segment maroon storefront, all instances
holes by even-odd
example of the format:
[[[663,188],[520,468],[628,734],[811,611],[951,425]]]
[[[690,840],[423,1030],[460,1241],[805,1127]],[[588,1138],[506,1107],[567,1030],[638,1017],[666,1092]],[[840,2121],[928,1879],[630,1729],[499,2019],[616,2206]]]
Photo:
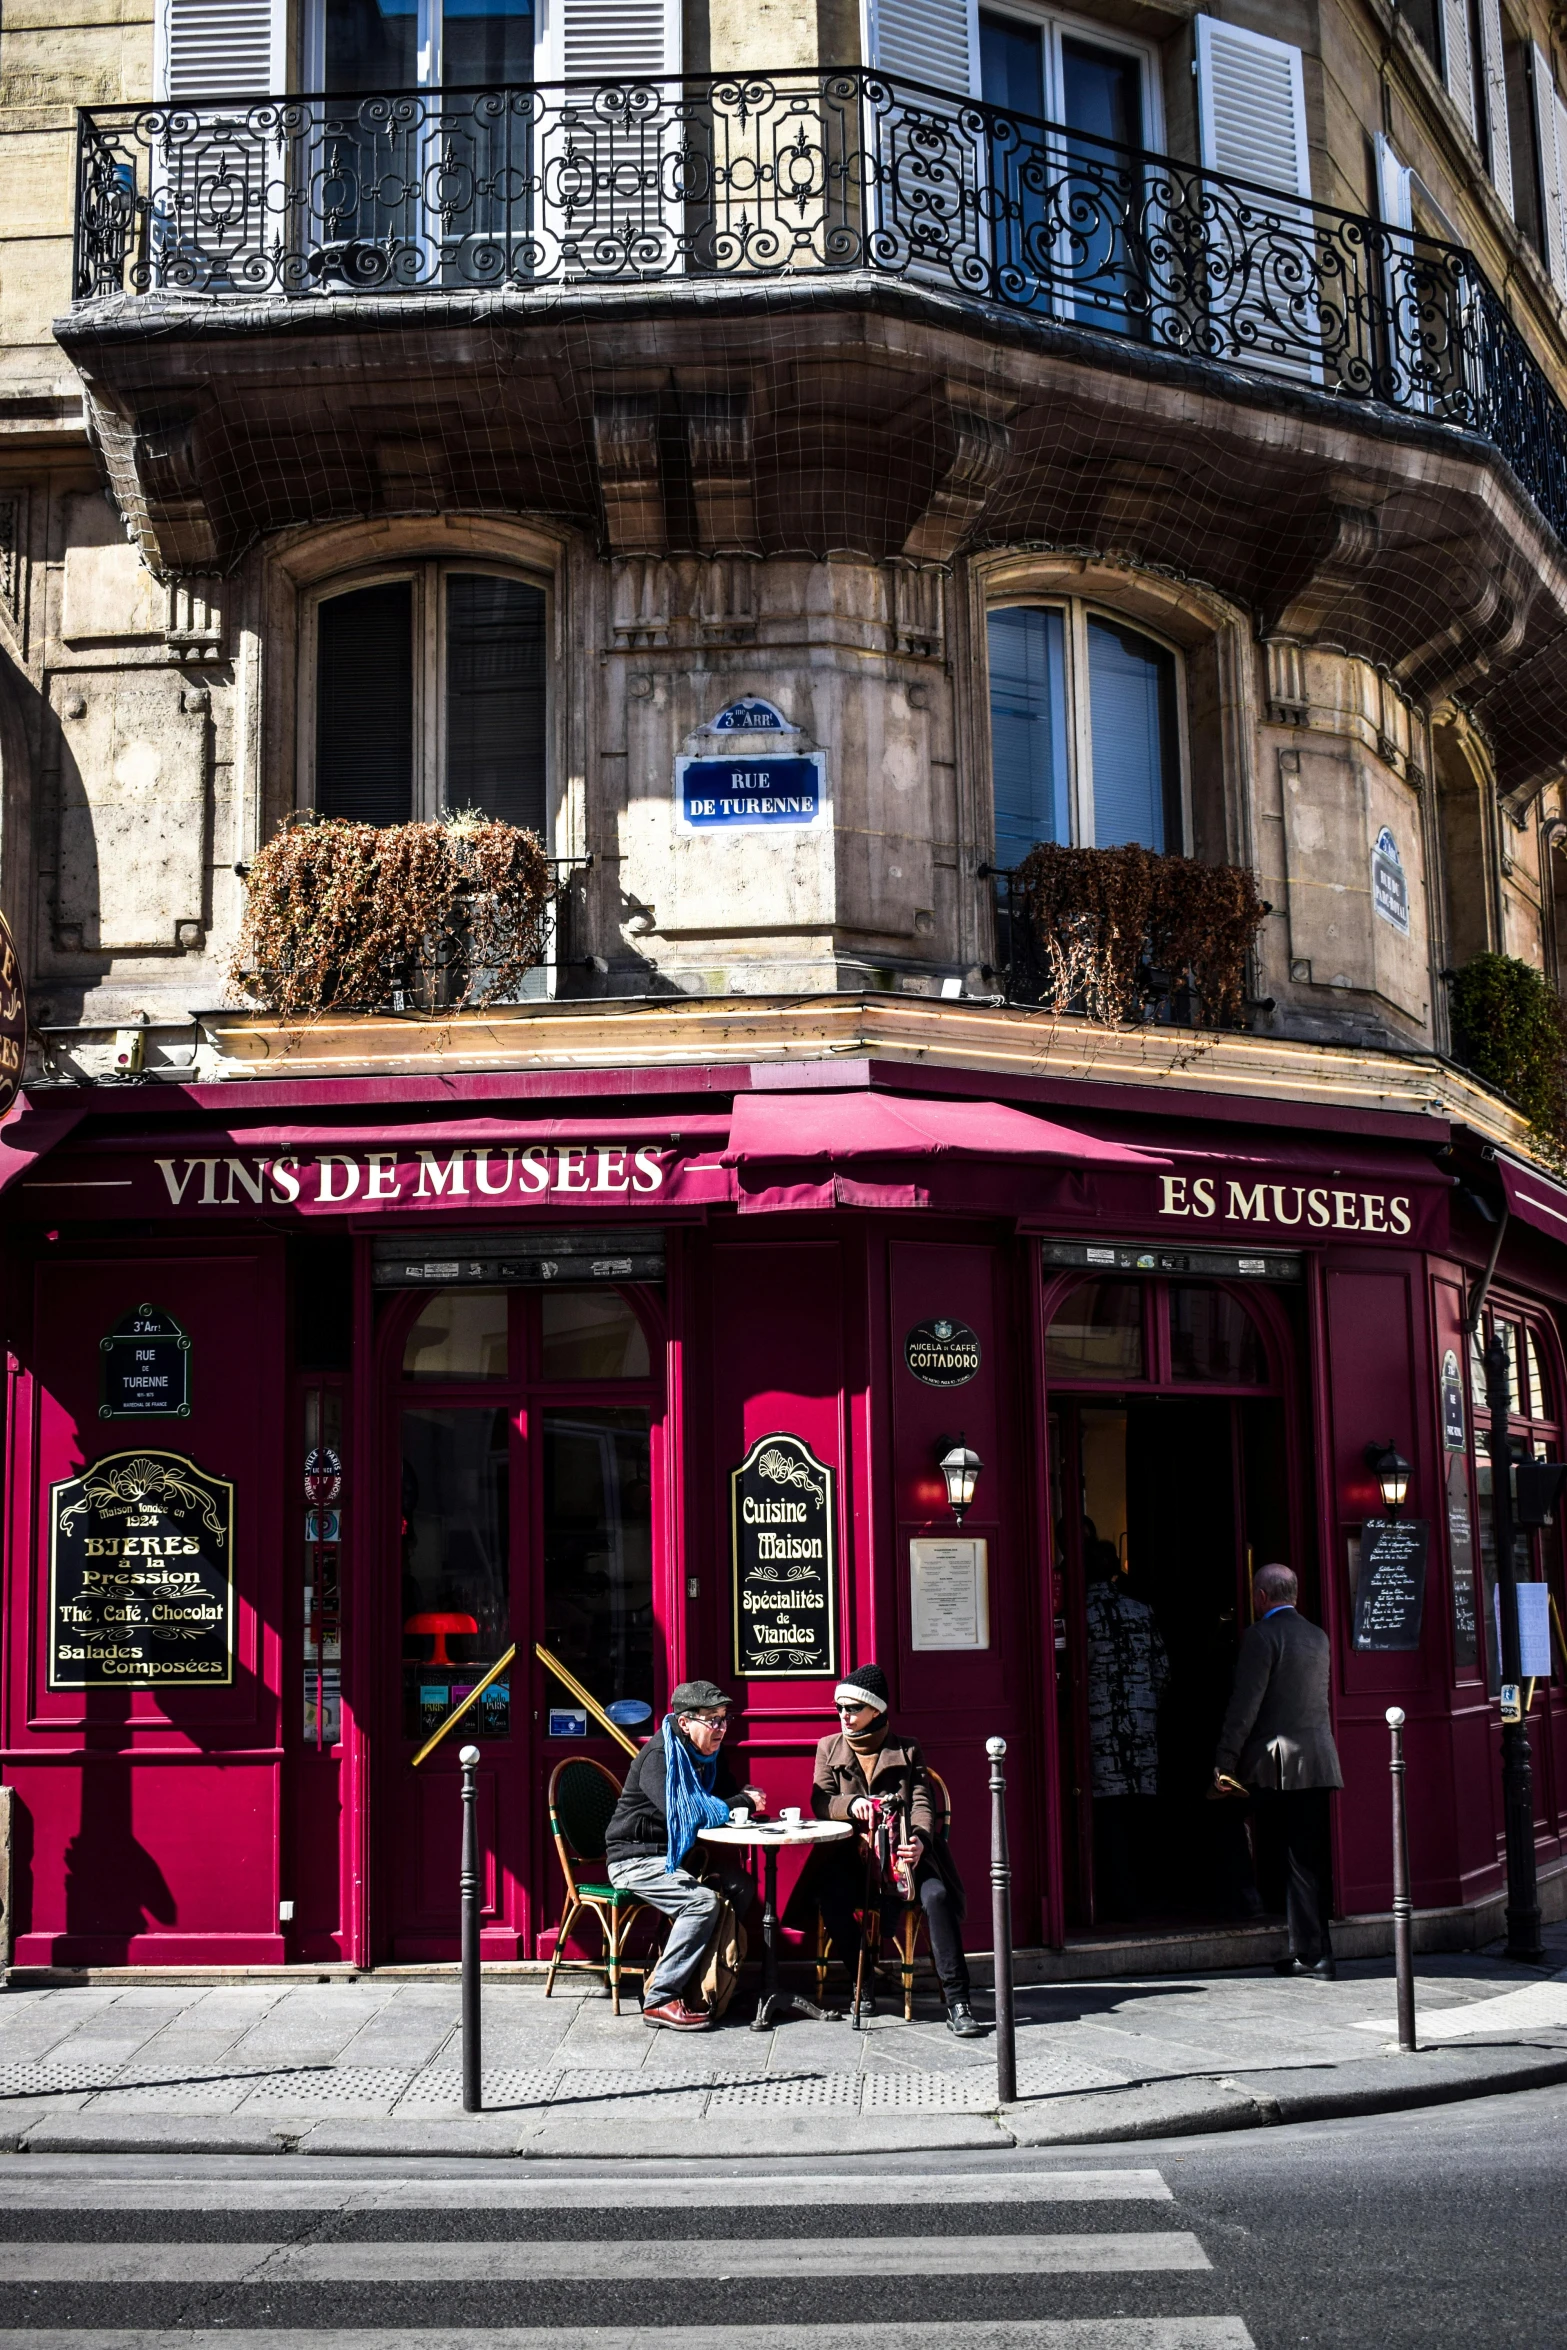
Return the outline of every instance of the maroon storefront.
[[[1486,1310],[1512,1349],[1519,1425],[1532,1451],[1559,1454],[1567,1195],[1432,1117],[1317,1123],[1290,1107],[1189,1103],[861,1064],[45,1092],[0,1129],[9,1275],[2,1770],[12,1801],[15,1966],[377,1964],[454,1955],[455,1739],[412,1768],[430,1729],[513,1641],[517,1660],[478,1705],[488,1957],[547,1955],[560,1899],[543,1798],[553,1764],[575,1749],[623,1760],[534,1655],[540,1642],[626,1721],[693,1671],[739,1688],[746,1769],[779,1801],[802,1799],[836,1671],[875,1655],[892,1673],[897,1710],[951,1784],[961,1867],[984,1882],[984,1738],[1010,1742],[1018,1941],[1055,1946],[1096,1922],[1082,1602],[1090,1549],[1109,1543],[1159,1617],[1173,1669],[1161,1727],[1161,1859],[1143,1900],[1150,1921],[1236,1920],[1256,1904],[1234,1815],[1201,1799],[1253,1566],[1286,1557],[1334,1641],[1336,1718],[1348,1785],[1336,1815],[1339,1910],[1387,1909],[1386,1705],[1407,1708],[1417,1904],[1456,1911],[1497,1895],[1501,1825],[1485,1517],[1465,1312],[1500,1230]],[[1424,1596],[1386,1649],[1354,1645],[1360,1529],[1381,1508],[1366,1448],[1391,1442],[1412,1464],[1407,1516],[1429,1527]],[[1533,1704],[1539,1852],[1549,1914],[1567,1826],[1567,1731],[1556,1686]],[[983,1461],[973,1508],[955,1521],[938,1460],[960,1437]],[[1559,1536],[1544,1535],[1524,1571],[1560,1585]]]

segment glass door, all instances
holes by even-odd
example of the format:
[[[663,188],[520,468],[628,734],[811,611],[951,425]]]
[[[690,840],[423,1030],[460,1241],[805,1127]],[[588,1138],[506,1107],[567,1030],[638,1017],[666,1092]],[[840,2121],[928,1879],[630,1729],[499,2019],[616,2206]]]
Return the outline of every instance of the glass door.
[[[1044,305],[1067,317],[1123,333],[1143,332],[1143,312],[1134,295],[1127,248],[1141,239],[1146,173],[1133,152],[1153,144],[1153,81],[1149,56],[1140,47],[1101,39],[1054,18],[981,10],[978,21],[982,97],[1006,115],[991,128],[989,169],[996,267],[1012,300],[1030,283],[1040,288]],[[1047,138],[1038,124],[1062,125],[1069,136]]]
[[[494,283],[526,261],[531,222],[535,49],[533,0],[316,0],[310,42],[313,87],[325,93],[311,195],[317,239],[312,272],[325,284]]]
[[[632,1300],[614,1290],[447,1289],[392,1301],[386,1414],[393,1544],[388,1754],[394,1757],[381,1843],[385,1928],[378,1939],[394,1959],[449,1958],[457,1952],[461,1747],[477,1744],[484,1948],[494,1958],[530,1955],[559,1910],[543,1807],[553,1765],[574,1752],[590,1753],[623,1776],[626,1757],[539,1649],[623,1724],[649,1719],[666,1679],[654,1608],[654,1387],[647,1329]]]

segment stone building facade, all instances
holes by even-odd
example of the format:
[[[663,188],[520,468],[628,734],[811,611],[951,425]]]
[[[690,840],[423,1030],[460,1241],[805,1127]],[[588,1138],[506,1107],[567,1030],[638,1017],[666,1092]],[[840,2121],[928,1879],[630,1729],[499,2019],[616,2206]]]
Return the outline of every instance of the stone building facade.
[[[837,1533],[839,1664],[878,1649],[977,1837],[982,1734],[1004,1726],[1032,1792],[1019,1931],[1049,1945],[1097,1917],[1084,1709],[1083,1581],[1107,1539],[1175,1625],[1202,1616],[1168,1739],[1170,1834],[1220,1915],[1240,1882],[1191,1781],[1257,1562],[1292,1555],[1329,1630],[1350,1787],[1336,1834],[1341,1905],[1374,1948],[1385,1903],[1382,1706],[1411,1708],[1418,1894],[1450,1941],[1485,1931],[1500,1887],[1482,1412],[1468,1329],[1507,1332],[1531,1444],[1560,1449],[1567,1206],[1520,1111],[1453,1058],[1450,975],[1495,952],[1559,981],[1567,726],[1567,50],[1546,0],[1081,0],[548,0],[16,0],[0,25],[0,899],[26,968],[35,1031],[23,1109],[0,1134],[11,1382],[0,1766],[22,1871],[7,1928],[24,1963],[347,1963],[439,1955],[449,1755],[417,1778],[414,1733],[511,1632],[512,1693],[490,1703],[491,1955],[533,1959],[550,1946],[545,1782],[570,1748],[542,1647],[603,1664],[562,1560],[614,1599],[616,1703],[657,1703],[685,1667],[741,1676],[729,1482],[768,1435],[805,1447]],[[516,1000],[465,1013],[393,1001],[290,1023],[240,1000],[233,974],[252,865],[283,823],[311,811],[384,825],[475,808],[536,830],[560,884],[552,949]],[[1004,877],[1045,840],[1243,868],[1266,903],[1236,1021],[1215,1030],[1173,988],[1140,1025],[1107,1025],[1029,993]],[[51,1578],[76,1482],[133,1443],[231,1495],[223,1686],[71,1678]],[[1368,1446],[1410,1457],[1431,1575],[1413,1646],[1361,1641]],[[101,1361],[153,1310],[194,1342],[191,1402],[121,1431]],[[823,1697],[821,1663],[747,1679],[747,1751],[801,1785]],[[1567,1896],[1567,1712],[1538,1675],[1539,1858]],[[961,1429],[988,1466],[954,1569],[937,1460]],[[910,1368],[917,1330],[954,1321],[973,1343],[960,1402]],[[434,1426],[482,1411],[490,1429],[445,1520]],[[971,1574],[963,1640],[924,1638],[936,1569]],[[572,1443],[598,1502],[557,1503]],[[1558,1535],[1535,1537],[1530,1573],[1561,1588]]]

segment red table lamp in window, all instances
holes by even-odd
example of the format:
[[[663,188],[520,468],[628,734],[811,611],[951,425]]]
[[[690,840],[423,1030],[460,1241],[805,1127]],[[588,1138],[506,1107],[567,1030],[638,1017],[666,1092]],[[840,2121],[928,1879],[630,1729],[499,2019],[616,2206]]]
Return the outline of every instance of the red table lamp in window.
[[[446,1645],[447,1636],[476,1635],[479,1628],[476,1619],[466,1613],[452,1612],[417,1613],[404,1621],[405,1635],[430,1636],[435,1644],[429,1662],[434,1667],[451,1668],[454,1662],[449,1656]]]

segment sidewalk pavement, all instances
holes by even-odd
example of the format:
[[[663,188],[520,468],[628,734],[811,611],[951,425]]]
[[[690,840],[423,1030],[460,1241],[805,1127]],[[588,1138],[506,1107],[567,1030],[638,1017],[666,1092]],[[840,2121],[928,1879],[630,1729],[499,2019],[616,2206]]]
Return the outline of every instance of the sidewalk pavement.
[[[1029,1986],[1017,1991],[1017,2102],[998,2105],[993,2040],[955,2041],[932,2002],[920,2001],[913,2025],[883,2011],[861,2032],[799,2018],[753,2034],[748,1984],[722,2026],[698,2036],[648,2030],[632,2000],[619,2018],[581,1975],[546,2003],[538,1977],[487,1976],[483,2006],[484,2114],[463,2115],[456,1978],[362,1977],[8,1988],[0,1998],[0,2152],[486,2155],[532,2158],[740,2157],[1063,2146],[1224,2130],[1433,2103],[1567,2080],[1567,1927],[1548,1932],[1546,1969],[1517,1969],[1495,1956],[1425,1957],[1416,1976],[1420,2053],[1399,2056],[1390,1962],[1348,1962],[1334,1985],[1246,1972]]]

